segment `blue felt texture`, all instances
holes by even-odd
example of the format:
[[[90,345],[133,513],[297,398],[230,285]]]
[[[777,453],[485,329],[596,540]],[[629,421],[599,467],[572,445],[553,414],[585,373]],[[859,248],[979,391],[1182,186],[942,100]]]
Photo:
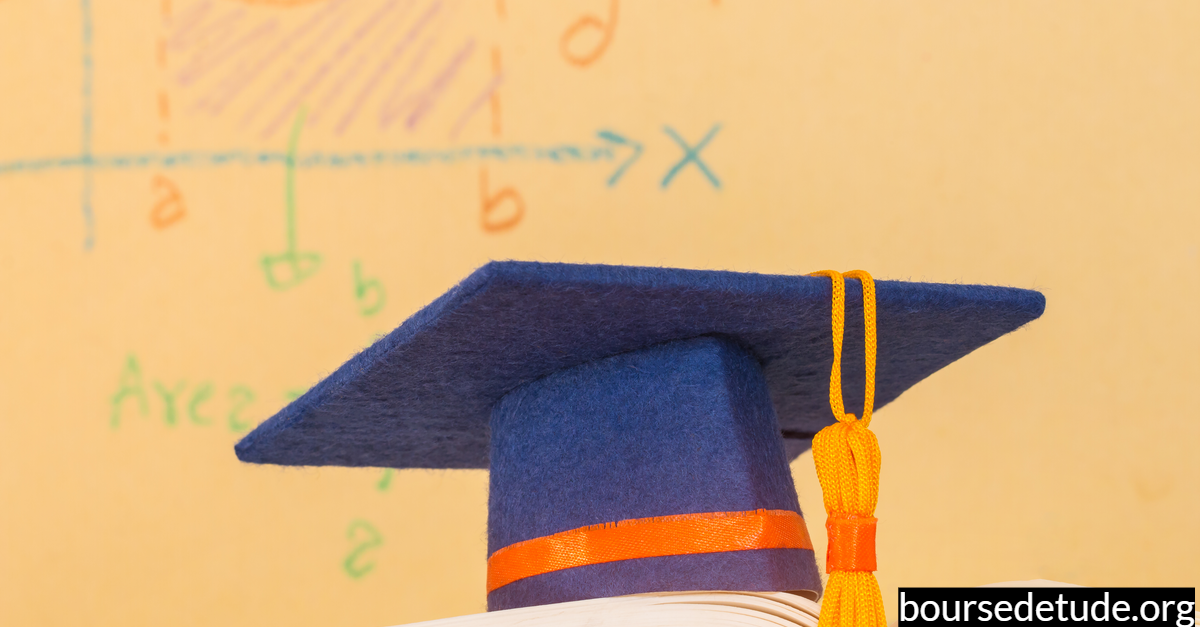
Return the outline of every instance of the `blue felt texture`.
[[[494,403],[516,387],[576,365],[670,341],[714,334],[729,336],[748,348],[762,365],[783,434],[793,457],[803,451],[811,435],[833,420],[827,401],[832,349],[830,328],[831,286],[829,278],[673,269],[506,261],[490,263],[352,359],[237,443],[236,452],[242,461],[294,465],[377,466],[399,468],[488,468],[489,420]],[[1034,291],[1002,287],[877,281],[879,350],[876,407],[882,407],[913,385],[975,349],[1042,315],[1044,296]],[[861,284],[848,279],[844,388],[848,412],[861,413],[863,374]]]
[[[768,390],[756,357],[724,336],[676,341],[580,365],[522,386],[505,395],[492,412],[488,538],[490,554],[511,544],[585,526],[628,519],[698,513],[770,509],[801,512]],[[589,566],[543,574],[498,589],[489,595],[489,610],[644,592],[724,589],[774,591],[821,589],[812,550],[778,549],[630,560],[619,564]]]

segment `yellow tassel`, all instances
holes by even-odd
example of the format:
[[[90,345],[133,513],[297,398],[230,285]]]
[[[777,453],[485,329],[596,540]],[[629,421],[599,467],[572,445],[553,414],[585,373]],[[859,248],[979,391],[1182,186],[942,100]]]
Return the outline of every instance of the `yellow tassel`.
[[[862,270],[844,274],[834,271],[821,271],[812,276],[829,276],[833,283],[832,317],[834,358],[830,379],[830,404],[837,422],[821,430],[814,438],[813,453],[828,519],[829,547],[827,554],[827,570],[829,574],[819,619],[819,627],[887,627],[881,593],[875,576],[874,513],[878,498],[881,458],[877,439],[869,427],[873,406],[876,357],[876,309],[874,285],[871,276]],[[845,412],[841,389],[841,356],[844,333],[845,301],[844,277],[861,279],[863,289],[866,372],[865,405],[862,420]]]

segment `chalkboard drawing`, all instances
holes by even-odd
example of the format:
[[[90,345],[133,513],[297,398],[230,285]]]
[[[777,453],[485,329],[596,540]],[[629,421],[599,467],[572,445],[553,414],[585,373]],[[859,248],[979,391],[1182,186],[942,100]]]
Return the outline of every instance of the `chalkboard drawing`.
[[[202,414],[200,410],[200,406],[208,402],[211,398],[213,391],[213,386],[211,382],[202,382],[195,389],[188,403],[188,415],[191,422],[199,426],[207,426],[212,424],[212,418]]]
[[[306,392],[306,389],[295,388],[284,391],[284,396],[285,400],[290,403],[301,396]]]
[[[218,394],[218,387],[210,380],[203,380],[191,387],[182,378],[169,385],[160,379],[153,379],[149,387],[136,355],[129,353],[118,379],[117,390],[110,398],[110,427],[116,429],[121,426],[122,413],[130,401],[136,401],[141,416],[150,416],[150,395],[152,390],[161,402],[163,423],[168,427],[176,427],[181,421],[181,417],[185,412],[189,423],[196,426],[205,427],[215,425],[222,407],[228,407],[228,426],[233,433],[243,433],[253,427],[255,423],[241,417],[257,397],[251,388],[238,384],[230,386],[223,406]]]
[[[376,117],[381,129],[399,125],[412,132],[444,101],[448,107],[453,96],[450,90],[477,48],[473,36],[451,39],[446,30],[452,23],[458,4],[439,0],[240,0],[244,3],[278,7],[320,4],[307,10],[246,12],[245,8],[202,0],[185,7],[174,24],[169,46],[180,60],[172,79],[190,101],[188,111],[223,117],[239,111],[238,129],[257,130],[263,140],[281,131],[304,103],[310,105],[309,128],[319,128],[327,119],[334,134],[343,134],[360,118]],[[473,100],[464,116],[469,117],[477,103]]]
[[[131,354],[127,356],[126,363],[118,379],[118,390],[110,399],[110,427],[114,429],[119,428],[122,407],[126,399],[133,398],[137,400],[140,413],[145,417],[149,412],[149,407],[147,395],[144,387],[140,365],[135,355]]]
[[[377,489],[382,492],[386,491],[389,489],[393,475],[393,469],[389,468],[385,468],[381,477],[376,485]]]
[[[363,316],[368,317],[378,313],[383,307],[386,301],[386,292],[381,282],[374,278],[365,278],[362,273],[361,264],[357,259],[353,264],[353,271],[355,287],[355,296],[359,306],[359,311]]]
[[[499,85],[503,78],[501,55],[499,47],[494,46],[492,50],[492,70],[494,87],[489,91],[489,100],[491,112],[491,130],[493,137],[500,137],[502,129],[500,96],[498,90]]]
[[[228,416],[228,425],[231,431],[237,433],[248,431],[254,425],[247,421],[242,420],[241,415],[245,408],[255,400],[256,396],[254,392],[249,387],[242,385],[235,385],[229,391],[229,395],[230,408]]]
[[[519,192],[510,186],[503,187],[493,194],[489,188],[487,167],[481,167],[480,174],[481,216],[481,224],[484,231],[490,233],[502,232],[513,228],[522,220],[525,210],[525,203]]]
[[[161,382],[156,380],[154,383],[154,387],[163,401],[164,411],[164,420],[168,426],[174,426],[178,423],[176,400],[184,391],[186,384],[184,381],[177,382],[174,386],[169,388]]]
[[[160,230],[168,228],[185,217],[187,212],[183,197],[175,183],[163,175],[155,175],[152,181],[152,191],[155,197],[155,201],[150,213],[150,222],[153,227]]]
[[[364,554],[380,546],[383,541],[383,537],[373,525],[363,519],[357,519],[351,523],[347,531],[347,539],[356,544],[343,561],[343,569],[351,578],[358,579],[372,571],[376,565],[374,561],[367,561],[362,558]]]
[[[626,160],[622,162],[612,174],[607,181],[607,187],[614,187],[622,177],[627,170],[639,159],[643,151],[643,145],[639,142],[623,136],[613,131],[607,130],[601,130],[597,132],[597,136],[604,141],[621,146],[625,146],[631,148],[631,154]]]
[[[475,42],[472,38],[461,46],[443,69],[433,78],[428,86],[416,94],[408,94],[404,90],[407,80],[400,81],[384,103],[379,116],[380,127],[385,129],[403,117],[407,129],[412,130],[431,112],[444,93],[454,81],[461,69],[472,56],[475,49]],[[478,99],[467,109],[471,113],[477,110],[480,102],[487,101]],[[490,96],[490,86],[484,91]],[[494,78],[493,83],[498,84]]]
[[[578,67],[588,67],[602,56],[611,42],[616,27],[618,11],[618,0],[609,0],[609,9],[607,22],[592,14],[582,16],[564,31],[560,39],[560,52],[566,61]],[[598,31],[599,39],[585,52],[575,52],[579,49],[574,42],[583,33],[588,31]]]
[[[671,126],[664,126],[664,132],[674,140],[684,152],[684,157],[668,170],[661,183],[661,188],[666,189],[678,173],[689,164],[694,164],[714,187],[720,190],[721,184],[718,178],[700,158],[699,154],[715,136],[721,128],[721,124],[715,124],[708,132],[695,146],[690,146]]]
[[[491,53],[492,63],[492,77],[480,92],[467,106],[458,117],[449,134],[450,139],[456,139],[467,123],[485,104],[490,104],[492,132],[495,137],[500,135],[500,121],[499,117],[500,107],[498,90],[503,83],[504,79],[500,64],[500,51],[498,47],[493,46]]]
[[[294,121],[285,158],[285,195],[286,249],[283,253],[263,256],[261,262],[269,287],[278,290],[286,290],[299,284],[311,276],[319,269],[321,262],[321,255],[315,252],[298,250],[297,238],[295,180],[297,147],[300,133],[304,123],[305,113],[303,107]]]

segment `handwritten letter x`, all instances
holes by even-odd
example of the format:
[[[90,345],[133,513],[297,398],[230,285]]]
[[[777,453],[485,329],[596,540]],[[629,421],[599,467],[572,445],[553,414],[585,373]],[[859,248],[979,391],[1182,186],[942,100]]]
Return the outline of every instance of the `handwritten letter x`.
[[[675,176],[689,163],[694,163],[714,187],[718,189],[722,186],[719,180],[715,175],[699,157],[699,153],[713,138],[721,128],[721,124],[715,124],[701,140],[693,147],[688,145],[675,130],[668,126],[664,126],[664,132],[674,140],[685,152],[684,157],[670,169],[664,177],[661,183],[662,188],[667,188]]]

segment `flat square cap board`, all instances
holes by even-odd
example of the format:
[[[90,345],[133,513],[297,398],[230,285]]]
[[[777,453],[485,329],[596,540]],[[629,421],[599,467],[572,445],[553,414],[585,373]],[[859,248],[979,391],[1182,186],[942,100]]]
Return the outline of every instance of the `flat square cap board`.
[[[489,468],[490,416],[495,403],[515,388],[571,367],[668,342],[704,336],[725,336],[743,347],[759,362],[790,459],[805,451],[812,435],[833,420],[828,401],[828,378],[833,356],[830,328],[831,286],[829,278],[661,268],[501,261],[489,263],[356,356],[245,437],[235,448],[240,460],[256,463],[421,468]],[[1045,297],[1035,291],[1005,287],[889,281],[876,281],[878,332],[876,407],[883,407],[913,385],[970,352],[1042,315]],[[859,412],[863,393],[863,345],[860,282],[847,279],[846,330],[843,363],[843,384],[847,411]]]
[[[489,468],[487,607],[496,610],[649,592],[701,590],[821,591],[821,580],[787,462],[832,418],[828,382],[833,361],[832,284],[828,278],[613,266],[491,262],[340,368],[241,441],[235,449],[244,461],[298,465],[388,466],[398,468]],[[1040,315],[1045,303],[1037,292],[995,287],[878,282],[875,289],[878,344],[876,398],[883,405],[915,383],[970,351]],[[862,316],[847,316],[844,370],[850,402],[861,404],[865,366]],[[848,284],[847,310],[863,306],[862,282]]]

